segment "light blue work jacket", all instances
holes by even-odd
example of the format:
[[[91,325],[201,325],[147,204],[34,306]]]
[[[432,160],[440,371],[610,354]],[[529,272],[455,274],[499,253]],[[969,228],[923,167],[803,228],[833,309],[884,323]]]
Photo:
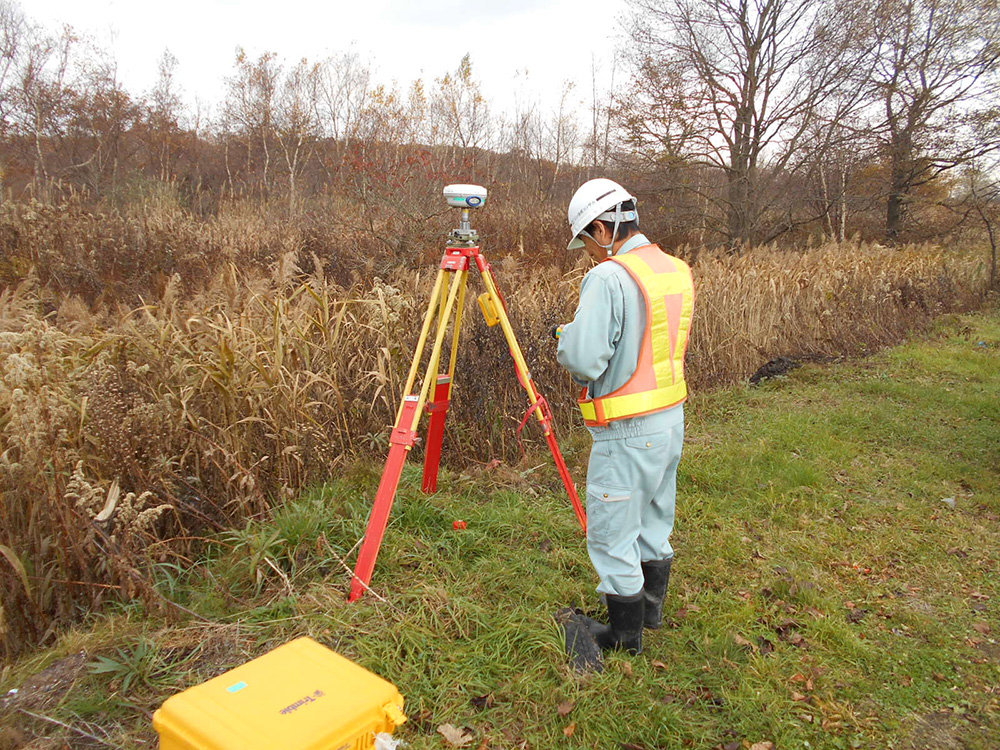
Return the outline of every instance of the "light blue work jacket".
[[[587,387],[589,397],[594,398],[606,395],[623,386],[635,372],[646,325],[646,307],[642,292],[627,270],[618,263],[604,262],[591,269],[583,278],[579,304],[572,322],[565,325],[558,343],[557,361],[569,371],[575,381]],[[603,427],[588,427],[595,441],[624,438],[668,431],[683,421],[683,404],[656,413],[614,421]],[[642,234],[636,234],[617,251],[618,255],[652,243]]]

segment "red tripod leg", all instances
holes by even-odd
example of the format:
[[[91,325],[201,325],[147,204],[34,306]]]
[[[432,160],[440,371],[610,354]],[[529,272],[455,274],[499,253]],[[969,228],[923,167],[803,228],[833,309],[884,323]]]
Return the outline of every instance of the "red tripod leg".
[[[587,516],[579,497],[565,461],[562,455],[556,439],[554,430],[547,424],[546,439],[560,475],[572,502],[575,513],[585,535],[587,531]]]
[[[390,437],[390,449],[369,520],[365,538],[359,553],[348,601],[353,602],[360,598],[368,587],[396,493],[407,456],[415,441],[416,432],[410,428],[418,405],[418,396],[409,396],[405,398],[402,413]]]
[[[445,421],[450,402],[451,378],[446,375],[441,375],[437,379],[433,402],[426,406],[430,416],[427,439],[423,478],[422,489],[424,493],[431,494],[436,493],[439,467],[442,449]]]

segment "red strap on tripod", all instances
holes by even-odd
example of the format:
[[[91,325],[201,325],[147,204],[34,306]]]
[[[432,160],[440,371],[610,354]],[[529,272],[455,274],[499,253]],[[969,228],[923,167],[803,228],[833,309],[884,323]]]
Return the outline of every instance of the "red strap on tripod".
[[[552,412],[546,399],[540,393],[537,400],[529,406],[517,430],[518,443],[523,455],[527,455],[521,436],[523,430],[531,416],[536,410],[540,411],[543,417],[549,424],[551,430],[552,416]]]

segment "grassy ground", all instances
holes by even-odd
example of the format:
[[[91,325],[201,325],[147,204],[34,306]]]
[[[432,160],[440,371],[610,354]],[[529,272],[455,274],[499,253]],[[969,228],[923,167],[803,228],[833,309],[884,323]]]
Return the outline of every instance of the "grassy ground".
[[[553,468],[542,453],[518,467],[488,467],[462,474],[445,472],[437,496],[419,493],[419,467],[408,466],[375,574],[375,595],[348,606],[344,561],[361,535],[382,466],[361,465],[286,507],[276,519],[213,539],[205,559],[159,565],[160,591],[199,617],[169,607],[157,614],[133,605],[96,618],[62,638],[58,646],[0,671],[0,695],[19,687],[0,709],[0,748],[153,747],[150,714],[167,695],[220,673],[299,634],[309,634],[400,686],[410,719],[398,733],[414,750],[449,747],[438,726],[466,727],[470,748],[770,748],[997,748],[1000,742],[1000,312],[982,315],[946,318],[927,339],[856,362],[803,366],[784,378],[694,397],[688,406],[688,434],[681,474],[674,574],[666,607],[668,627],[648,634],[643,657],[611,656],[604,674],[581,678],[568,670],[552,615],[561,604],[599,610],[584,544]],[[589,438],[582,431],[565,437],[565,448],[582,483]]]

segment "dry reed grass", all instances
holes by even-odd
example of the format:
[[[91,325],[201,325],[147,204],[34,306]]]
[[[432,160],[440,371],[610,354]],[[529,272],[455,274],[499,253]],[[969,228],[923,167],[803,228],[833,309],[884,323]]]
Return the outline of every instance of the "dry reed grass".
[[[165,605],[147,578],[152,565],[187,560],[202,533],[239,525],[326,478],[346,456],[381,458],[435,268],[387,270],[355,252],[349,231],[317,255],[305,225],[278,225],[237,206],[204,224],[167,206],[154,216],[119,214],[107,221],[70,207],[60,220],[57,209],[7,206],[5,237],[19,249],[5,256],[8,277],[42,267],[46,286],[31,277],[0,291],[0,650],[8,654],[50,638],[57,627],[109,597],[143,597],[152,607]],[[740,380],[776,354],[852,355],[898,340],[940,312],[972,307],[985,289],[984,267],[973,256],[936,247],[824,246],[794,253],[764,248],[741,256],[701,256],[694,265],[699,295],[689,366],[694,389]],[[460,372],[448,439],[459,460],[516,459],[520,453],[513,431],[526,406],[500,333],[486,327],[470,300],[461,349]],[[522,263],[516,244],[494,266],[529,365],[563,425],[576,423],[573,387],[556,363],[548,328],[571,317],[584,264],[565,269]],[[142,253],[101,259],[93,245],[102,234],[141,241]],[[94,304],[94,299],[122,300],[124,290],[143,290],[144,304]],[[158,281],[151,270],[169,252],[177,270]],[[102,275],[124,280],[111,294]],[[441,252],[427,245],[422,256]]]

